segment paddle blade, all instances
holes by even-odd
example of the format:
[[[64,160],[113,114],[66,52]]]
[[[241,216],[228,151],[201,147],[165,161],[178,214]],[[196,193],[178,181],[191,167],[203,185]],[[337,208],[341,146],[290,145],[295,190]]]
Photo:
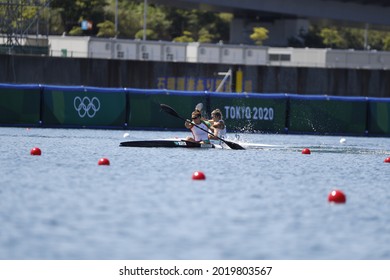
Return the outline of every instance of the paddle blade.
[[[195,110],[202,111],[203,107],[203,103],[198,103],[195,108]]]
[[[232,149],[237,150],[245,150],[245,148],[240,145],[236,143],[225,140],[221,139],[222,140],[223,140],[224,143]]]
[[[169,106],[165,104],[160,104],[161,110],[164,111],[164,112],[176,117],[181,118],[175,110]]]

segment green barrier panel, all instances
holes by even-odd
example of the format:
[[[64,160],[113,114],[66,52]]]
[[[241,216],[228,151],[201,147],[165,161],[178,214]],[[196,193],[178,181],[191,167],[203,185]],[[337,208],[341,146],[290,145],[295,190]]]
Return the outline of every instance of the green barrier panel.
[[[311,96],[307,96],[289,95],[290,99],[289,116],[289,120],[288,124],[289,132],[298,133],[333,134],[351,134],[364,135],[366,132],[366,124],[367,102],[365,98],[353,97],[343,97]]]
[[[46,126],[93,127],[121,127],[125,126],[125,113],[126,97],[124,89],[109,89],[86,87],[64,87],[46,86],[44,90],[43,123]]]
[[[285,94],[251,94],[221,93],[210,93],[210,109],[212,110],[218,108],[222,111],[223,115],[228,131],[257,132],[275,132],[280,133],[284,132],[285,128],[286,112],[287,98]]]
[[[0,84],[0,124],[15,125],[38,125],[40,120],[40,93],[41,89],[39,85],[18,85]]]
[[[191,118],[191,112],[194,111],[195,107],[198,103],[203,103],[206,108],[207,94],[203,92],[166,91],[160,90],[128,90],[129,98],[129,107],[130,107],[128,119],[129,119],[129,127],[136,128],[152,128],[185,129],[183,121],[160,110],[160,104],[166,104],[173,108],[178,114],[184,118]]]
[[[368,130],[369,134],[380,135],[390,135],[390,100],[383,98],[370,98],[369,101]]]

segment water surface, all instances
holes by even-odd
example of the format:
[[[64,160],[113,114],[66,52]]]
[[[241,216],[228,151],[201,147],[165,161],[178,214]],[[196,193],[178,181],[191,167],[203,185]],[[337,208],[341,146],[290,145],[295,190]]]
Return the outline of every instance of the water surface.
[[[252,150],[145,148],[118,147],[121,141],[179,137],[187,136],[186,132],[174,132],[0,128],[0,259],[390,259],[390,164],[382,162],[390,155],[389,138],[366,138],[346,137],[346,143],[340,144],[340,137],[288,135],[240,134],[240,144],[250,143]],[[328,204],[327,197],[332,189],[341,189],[347,196],[347,203],[342,205]],[[191,180],[192,172],[202,170],[207,176],[205,181]],[[104,156],[110,160],[111,166],[98,166],[97,161]],[[34,147],[42,148],[42,156],[31,156],[30,151]],[[301,155],[302,148],[311,148],[311,155]],[[276,147],[256,148],[257,144],[272,144]]]

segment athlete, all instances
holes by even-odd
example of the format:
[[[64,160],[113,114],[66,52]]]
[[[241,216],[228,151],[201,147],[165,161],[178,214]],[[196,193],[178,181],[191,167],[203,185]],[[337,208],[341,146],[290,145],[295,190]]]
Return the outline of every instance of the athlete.
[[[187,137],[186,139],[187,141],[203,143],[210,143],[208,136],[208,131],[211,125],[208,121],[202,120],[201,111],[197,110],[195,110],[191,115],[191,122],[190,120],[186,120],[185,125],[185,127],[191,130],[193,136],[191,137]]]
[[[211,114],[212,119],[211,119],[208,121],[211,125],[210,129],[213,133],[216,136],[210,135],[209,134],[209,139],[218,140],[218,138],[222,138],[222,139],[226,137],[226,126],[222,118],[222,111],[221,113],[220,109],[215,109]]]

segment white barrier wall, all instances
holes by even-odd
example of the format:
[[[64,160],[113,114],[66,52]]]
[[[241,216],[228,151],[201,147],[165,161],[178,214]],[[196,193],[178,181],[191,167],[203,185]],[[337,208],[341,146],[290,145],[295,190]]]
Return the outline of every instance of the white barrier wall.
[[[241,46],[222,45],[224,46],[221,46],[221,63],[228,64],[243,64],[244,62],[244,48]]]
[[[244,64],[247,65],[266,65],[268,62],[268,55],[267,48],[263,47],[248,46],[244,46],[244,54],[243,52],[244,60]]]
[[[293,49],[291,48],[269,48],[268,51],[268,61],[269,65],[276,66],[292,66],[292,57]]]
[[[160,42],[146,41],[141,41],[139,45],[138,58],[140,60],[162,61],[163,61],[162,49],[162,45]]]
[[[137,60],[138,56],[138,49],[139,43],[134,41],[124,40],[118,39],[120,40],[115,40],[113,46],[113,58],[117,59],[132,60]]]
[[[375,69],[390,69],[390,52],[365,51],[345,50],[328,50],[326,56],[326,67],[343,68],[352,68]]]
[[[197,62],[206,63],[220,63],[221,61],[221,49],[220,45],[206,44],[199,44],[197,54]]]
[[[294,48],[292,52],[291,63],[295,65],[295,66],[312,67],[324,67],[324,66],[326,62],[326,57],[327,49],[321,49],[301,48]]]
[[[95,58],[110,59],[113,57],[112,50],[112,46],[113,42],[112,40],[93,38],[89,41],[88,53],[88,57]]]
[[[162,47],[163,49],[163,61],[182,62],[186,62],[186,48],[187,44],[181,43],[171,44],[173,43],[164,43]]]
[[[50,49],[49,53],[53,56],[72,57],[87,57],[90,37],[84,36],[48,36],[48,42]]]
[[[111,59],[139,60],[183,62],[227,64],[234,65],[269,65],[274,66],[335,68],[390,69],[390,52],[344,50],[301,48],[277,48],[239,45],[184,43],[115,39],[68,36],[49,36],[50,55],[68,57],[85,57]]]

